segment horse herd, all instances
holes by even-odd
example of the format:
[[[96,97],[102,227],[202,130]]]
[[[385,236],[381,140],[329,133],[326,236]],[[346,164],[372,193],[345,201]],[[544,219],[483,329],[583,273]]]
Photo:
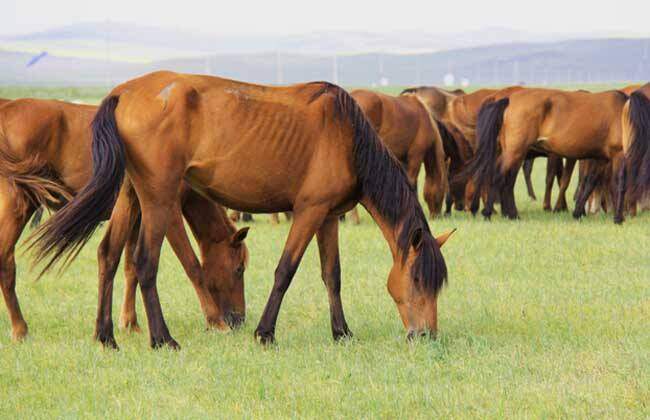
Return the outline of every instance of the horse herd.
[[[323,281],[328,293],[333,338],[351,337],[340,296],[341,278],[338,239],[339,218],[361,203],[382,231],[394,259],[387,286],[410,338],[437,332],[437,297],[448,276],[441,248],[454,231],[433,237],[416,193],[419,168],[425,166],[424,198],[431,216],[440,214],[446,197],[446,214],[453,207],[477,212],[482,198],[486,218],[497,200],[504,216],[518,217],[512,189],[523,160],[541,156],[549,157],[546,208],[550,209],[550,189],[556,177],[561,180],[557,210],[567,209],[565,195],[576,159],[588,159],[582,170],[576,210],[607,182],[615,186],[615,220],[621,223],[624,211],[632,213],[650,189],[650,85],[623,91],[595,93],[513,87],[501,90],[481,90],[471,94],[428,87],[408,89],[396,97],[360,90],[351,93],[324,81],[281,87],[260,86],[214,77],[160,71],[134,79],[115,87],[98,107],[46,100],[24,99],[0,102],[0,284],[10,316],[13,340],[22,340],[28,332],[15,291],[15,246],[25,226],[35,213],[47,207],[56,212],[32,233],[27,242],[36,262],[45,261],[43,273],[59,262],[65,266],[72,261],[102,221],[109,221],[98,251],[99,291],[95,338],[105,346],[117,348],[112,319],[113,280],[124,250],[126,286],[120,319],[121,327],[138,330],[134,296],[139,285],[145,308],[152,347],[178,347],[165,322],[156,284],[161,245],[166,236],[192,283],[208,326],[224,331],[238,326],[245,320],[244,277],[248,256],[245,240],[249,228],[237,229],[223,207],[251,213],[291,212],[291,227],[274,276],[274,284],[254,336],[262,343],[272,343],[281,303],[309,242],[316,235]],[[184,227],[184,218],[199,246],[200,258],[195,255]]]

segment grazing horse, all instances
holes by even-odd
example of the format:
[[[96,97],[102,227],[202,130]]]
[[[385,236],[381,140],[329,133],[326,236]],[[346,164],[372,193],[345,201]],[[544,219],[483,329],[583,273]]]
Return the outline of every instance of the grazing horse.
[[[447,269],[440,248],[452,232],[435,239],[431,234],[425,215],[402,167],[381,141],[355,101],[344,89],[326,82],[316,82],[283,87],[268,87],[209,76],[155,72],[127,82],[115,88],[102,103],[93,123],[93,155],[96,162],[91,182],[69,203],[40,227],[34,242],[41,260],[52,252],[54,261],[68,255],[91,235],[103,215],[113,207],[125,170],[133,184],[141,207],[142,217],[135,255],[136,267],[148,319],[152,346],[178,347],[165,323],[156,287],[156,279],[161,244],[169,223],[176,193],[184,178],[197,190],[227,207],[243,211],[268,213],[292,210],[294,217],[283,252],[275,272],[275,282],[254,336],[262,343],[272,343],[281,303],[310,241],[316,235],[320,253],[322,277],[328,291],[332,332],[335,339],[350,336],[340,297],[340,263],[338,241],[338,216],[350,210],[359,200],[379,226],[393,255],[393,266],[389,275],[388,287],[409,336],[437,331],[437,296],[447,278]]]
[[[37,208],[58,209],[89,181],[92,171],[90,125],[97,109],[93,106],[72,104],[53,100],[19,99],[1,106],[0,113],[0,284],[11,320],[13,340],[21,340],[27,333],[27,325],[22,315],[15,290],[15,245],[26,223]],[[199,244],[202,256],[202,264],[198,261],[188,240],[181,220],[176,220],[168,232],[168,238],[194,286],[208,323],[217,327],[223,323],[222,317],[242,322],[245,309],[242,277],[235,278],[242,269],[247,250],[242,241],[246,234],[245,230],[238,232],[228,220],[223,209],[184,186],[181,198],[181,206]],[[132,255],[133,240],[128,240],[125,269],[127,284],[121,322],[126,327],[137,329],[134,298],[137,281]],[[113,218],[122,222],[122,234],[125,242],[131,231],[137,232],[138,213],[136,200]],[[99,258],[102,275],[114,276],[124,244],[111,256],[100,251]],[[98,312],[96,338],[103,340],[103,333],[112,336],[112,320],[109,332],[104,326],[103,312]],[[114,267],[110,270],[105,269],[107,260],[112,260]],[[223,266],[223,270],[214,270],[213,264]]]
[[[637,202],[646,198],[650,192],[650,83],[644,85],[632,93],[624,106],[621,117],[623,129],[622,140],[622,145],[624,153],[623,164],[617,171],[618,185],[616,196],[615,223],[622,223],[624,219],[623,212],[626,200],[631,209],[635,210]]]
[[[455,131],[454,138],[469,143],[473,155],[478,149],[476,130],[479,110],[484,103],[499,100],[524,89],[520,86],[512,86],[502,89],[481,89],[469,94],[456,94],[434,87],[423,87],[406,89],[401,93],[417,96],[430,112],[434,120],[447,127],[448,131]],[[561,188],[556,205],[556,211],[566,210],[566,204],[565,193],[568,186],[575,161],[568,163],[570,169],[564,179],[560,180],[558,168],[561,164],[556,156],[549,156],[551,160],[547,167],[547,178],[544,207],[550,210],[550,203],[553,180],[557,177]],[[470,207],[473,214],[478,211],[478,194],[475,194],[476,189],[471,181],[466,183],[461,173],[468,163],[467,159],[458,162],[451,178],[450,190],[461,188],[466,184],[466,204],[472,203]],[[535,199],[531,178],[532,168],[532,160],[524,174],[530,197]],[[444,141],[445,133],[440,129]],[[450,165],[454,165],[453,158]],[[546,152],[541,156],[547,156]],[[476,199],[472,200],[473,195]]]
[[[420,169],[424,164],[425,176],[424,199],[428,206],[430,215],[434,217],[440,213],[447,186],[447,173],[444,149],[438,127],[431,118],[426,108],[416,97],[403,95],[395,97],[367,90],[354,90],[351,94],[363,111],[365,115],[385,145],[402,164],[405,170],[410,183],[417,192],[417,180]]]
[[[514,187],[517,172],[530,149],[574,159],[584,159],[589,158],[613,160],[615,167],[620,158],[622,149],[620,115],[626,100],[625,95],[618,91],[596,93],[580,92],[570,92],[548,89],[527,89],[514,93],[506,98],[487,103],[481,109],[478,120],[479,148],[474,160],[468,168],[468,173],[477,185],[501,192],[502,214],[509,218],[518,218],[514,195]],[[488,218],[492,215],[494,196],[491,192],[483,214]],[[586,197],[579,198],[578,203],[585,200],[592,191],[586,190]],[[574,217],[580,217],[581,213],[577,206]]]

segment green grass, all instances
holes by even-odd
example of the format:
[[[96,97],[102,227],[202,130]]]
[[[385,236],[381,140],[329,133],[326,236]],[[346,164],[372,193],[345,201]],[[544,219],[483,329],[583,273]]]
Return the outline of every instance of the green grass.
[[[106,351],[92,340],[96,307],[96,249],[103,230],[97,233],[68,271],[36,281],[27,256],[18,257],[18,292],[30,330],[30,338],[22,344],[10,343],[7,312],[0,313],[0,417],[96,417],[163,418],[232,417],[342,417],[421,418],[448,417],[647,418],[650,407],[650,214],[646,213],[615,227],[610,216],[596,215],[576,223],[568,214],[544,214],[539,203],[528,200],[521,178],[516,186],[521,221],[494,220],[488,223],[462,213],[430,222],[435,233],[455,226],[459,230],[442,249],[449,268],[449,286],[443,290],[439,303],[439,340],[407,343],[398,313],[384,286],[392,261],[381,232],[364,212],[362,226],[343,225],[340,232],[344,308],[355,339],[341,344],[331,342],[326,291],[321,281],[316,246],[312,243],[286,296],[277,325],[277,348],[264,349],[253,341],[253,332],[271,287],[273,275],[289,225],[271,226],[267,216],[257,216],[247,240],[251,257],[246,275],[247,321],[243,330],[227,334],[206,332],[195,294],[166,244],[158,277],[161,300],[171,332],[183,347],[180,352],[149,350],[147,336],[116,331],[120,352]],[[535,187],[542,196],[544,163],[540,159],[535,166]],[[123,275],[117,274],[114,313],[119,314]],[[142,305],[137,302],[141,325],[146,325]]]

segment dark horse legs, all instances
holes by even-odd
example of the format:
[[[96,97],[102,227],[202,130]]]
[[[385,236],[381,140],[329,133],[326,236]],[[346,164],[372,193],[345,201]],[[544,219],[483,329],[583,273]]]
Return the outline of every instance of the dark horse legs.
[[[338,242],[338,220],[334,217],[329,217],[323,224],[317,233],[317,238],[321,263],[322,279],[327,289],[329,301],[332,333],[335,340],[352,336],[344,316],[340,293],[341,285],[341,273]]]
[[[255,336],[262,344],[269,344],[274,342],[275,327],[280,307],[284,296],[294,276],[301,259],[308,244],[319,229],[328,215],[329,208],[325,206],[318,206],[295,210],[294,217],[282,256],[275,271],[275,278],[273,287],[260,321],[255,331]]]

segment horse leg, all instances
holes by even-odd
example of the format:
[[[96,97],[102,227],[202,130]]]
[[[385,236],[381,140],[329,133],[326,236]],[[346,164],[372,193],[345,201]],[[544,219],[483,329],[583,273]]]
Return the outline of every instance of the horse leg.
[[[501,201],[502,215],[510,219],[517,219],[519,218],[514,195],[514,188],[519,168],[512,168],[504,177],[504,179],[501,196]]]
[[[353,336],[346,322],[343,310],[340,293],[341,283],[341,275],[338,240],[338,221],[334,218],[329,217],[323,224],[317,232],[317,238],[321,265],[322,279],[327,289],[330,309],[331,323],[332,333],[335,340]]]
[[[478,190],[478,188],[475,192],[475,196],[472,200],[480,200],[480,196],[482,193],[486,193],[487,197],[484,200],[484,206],[482,214],[486,220],[490,220],[492,215],[494,212],[494,205],[497,199],[497,195],[501,193],[503,187],[504,177],[502,174],[497,172],[492,181],[485,192],[485,188]],[[503,201],[503,197],[501,197],[501,201]],[[496,163],[499,165],[499,162]]]
[[[585,205],[590,196],[600,181],[600,177],[596,176],[592,173],[587,173],[583,179],[583,184],[580,188],[576,202],[576,206],[573,213],[573,218],[578,219],[586,215],[585,209]]]
[[[137,222],[137,202],[128,183],[125,183],[119,194],[116,204],[112,213],[108,228],[100,244],[97,255],[99,268],[98,295],[98,305],[94,338],[104,346],[116,349],[118,348],[114,335],[112,312],[113,284],[115,275],[126,243],[132,233]],[[128,294],[132,284],[134,276],[128,264],[125,268],[126,274],[126,281],[125,294]],[[126,301],[129,296],[125,296]]]
[[[12,327],[11,336],[13,341],[20,341],[28,334],[28,328],[21,311],[15,289],[16,275],[15,252],[15,246],[27,222],[35,209],[30,205],[22,215],[16,215],[15,203],[16,191],[5,181],[1,181],[0,186],[0,286],[9,315]]]
[[[358,211],[358,206],[356,206],[348,213],[350,214],[350,218],[353,224],[355,225],[359,225],[360,223],[360,217]]]
[[[279,217],[278,213],[271,213],[270,215],[271,223],[276,225],[280,223]]]
[[[451,191],[448,191],[445,197],[445,216],[450,216],[452,208],[453,202],[454,201],[452,196]]]
[[[617,174],[616,196],[616,200],[614,214],[614,223],[618,224],[622,224],[624,220],[624,215],[625,199],[627,184],[627,166],[624,158],[622,158],[620,163],[620,167]]]
[[[224,331],[229,331],[230,329],[223,319],[223,315],[221,310],[208,289],[201,264],[198,259],[193,249],[186,232],[182,217],[181,210],[175,206],[166,235],[169,242],[192,284],[198,297],[201,308],[209,327]]]
[[[558,195],[557,201],[555,207],[553,211],[556,212],[567,211],[568,209],[566,198],[566,192],[570,184],[571,179],[574,168],[576,163],[576,159],[568,158],[566,160],[566,164],[562,172],[562,175],[560,183],[560,189]]]
[[[125,269],[125,283],[124,296],[119,320],[121,328],[132,332],[141,332],[137,319],[136,306],[135,299],[138,283],[135,264],[133,256],[139,230],[139,224],[132,226],[131,233],[127,241],[124,254],[125,260],[124,271]]]
[[[327,216],[329,208],[325,206],[295,209],[293,222],[280,260],[275,272],[275,278],[272,290],[259,323],[255,331],[255,338],[263,344],[269,344],[274,342],[275,327],[282,300],[292,280],[306,248],[313,236],[318,230]]]
[[[545,193],[543,203],[543,211],[551,211],[551,207],[552,193],[553,186],[556,176],[558,163],[561,164],[561,158],[558,156],[553,154],[549,154],[547,158],[547,162],[545,184]]]
[[[536,200],[536,197],[532,183],[532,173],[534,161],[534,158],[525,159],[523,166],[523,171],[529,197],[534,201]]]
[[[251,213],[247,213],[245,211],[242,215],[242,221],[245,222],[251,222],[253,221],[253,217]]]

